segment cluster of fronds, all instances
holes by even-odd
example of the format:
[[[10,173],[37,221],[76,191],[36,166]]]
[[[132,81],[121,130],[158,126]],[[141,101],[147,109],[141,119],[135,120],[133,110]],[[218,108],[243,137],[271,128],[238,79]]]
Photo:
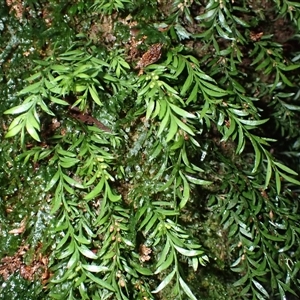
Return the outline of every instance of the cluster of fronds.
[[[201,298],[204,287],[195,286],[191,277],[201,275],[201,271],[214,262],[216,250],[206,240],[203,218],[213,217],[219,220],[227,247],[223,267],[233,278],[230,283],[240,298],[264,299],[274,296],[284,299],[289,294],[296,295],[300,285],[297,275],[299,270],[299,204],[297,172],[290,167],[291,162],[297,162],[296,143],[286,146],[285,153],[274,150],[275,146],[282,147],[282,141],[298,140],[299,116],[297,84],[300,52],[292,49],[287,53],[285,47],[293,46],[300,30],[300,4],[288,1],[275,1],[271,4],[252,1],[172,1],[166,4],[154,1],[96,0],[90,8],[80,1],[70,7],[70,13],[85,14],[89,9],[103,17],[113,16],[111,32],[103,34],[97,46],[87,35],[80,34],[71,38],[66,48],[64,36],[44,59],[35,60],[35,67],[25,86],[18,94],[21,103],[8,109],[5,113],[16,115],[7,130],[6,137],[19,136],[23,151],[18,158],[44,165],[52,173],[45,189],[50,196],[51,214],[56,216],[49,233],[53,239],[51,247],[47,247],[51,275],[46,290],[50,299],[172,299]],[[293,33],[284,41],[265,24],[279,19]],[[153,45],[158,45],[161,52],[155,53]],[[79,118],[74,118],[74,108]]]

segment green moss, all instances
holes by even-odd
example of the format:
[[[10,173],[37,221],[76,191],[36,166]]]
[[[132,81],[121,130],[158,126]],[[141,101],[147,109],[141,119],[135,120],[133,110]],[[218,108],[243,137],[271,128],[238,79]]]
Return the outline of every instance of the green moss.
[[[12,275],[8,280],[4,282],[0,282],[1,283],[0,290],[0,299],[19,299],[30,300],[45,299],[43,295],[43,288],[40,282],[39,281],[31,282],[26,280],[19,275],[17,273],[16,275]]]

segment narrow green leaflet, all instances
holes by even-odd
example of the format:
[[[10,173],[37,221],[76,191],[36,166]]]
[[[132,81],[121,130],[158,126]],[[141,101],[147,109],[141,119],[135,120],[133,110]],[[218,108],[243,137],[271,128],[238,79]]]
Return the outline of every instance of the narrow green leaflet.
[[[270,119],[258,120],[250,120],[238,119],[240,123],[241,123],[245,125],[254,126],[252,127],[256,126],[261,125],[267,122]]]
[[[35,83],[28,86],[21,90],[18,94],[19,95],[23,95],[29,93],[35,93],[35,94],[39,93],[40,89],[41,85],[42,87],[42,83],[41,81],[36,83]]]
[[[275,172],[276,189],[278,195],[280,194],[281,190],[281,181],[280,174],[277,172]]]
[[[260,292],[266,297],[269,298],[269,294],[268,293],[262,285],[257,281],[253,279],[252,278],[252,282],[259,291]]]
[[[5,111],[4,114],[18,114],[29,110],[34,104],[34,102],[29,102],[13,107],[12,108]]]
[[[95,256],[95,253],[89,249],[83,244],[79,246],[78,249],[81,253],[82,254],[86,257],[92,259],[96,259],[98,258],[96,254]]]
[[[200,255],[204,253],[202,250],[193,250],[185,249],[176,245],[174,245],[175,249],[180,253],[185,256],[191,257]]]
[[[180,174],[183,181],[183,191],[182,198],[179,205],[179,208],[182,209],[186,204],[189,199],[190,195],[190,187],[187,180],[183,174]]]
[[[242,127],[239,123],[238,134],[238,144],[236,149],[236,153],[241,154],[243,152],[245,144],[244,132]]]
[[[90,86],[89,87],[89,92],[92,97],[92,98],[95,102],[96,103],[100,106],[104,106],[103,105],[99,97],[95,87],[96,86],[92,85]]]
[[[170,117],[170,122],[169,131],[166,138],[166,142],[168,142],[174,137],[177,132],[178,128],[175,117],[171,114]]]
[[[178,93],[176,90],[166,83],[162,81],[157,81],[157,84],[161,84],[162,86],[163,87],[169,92],[174,95],[177,95]]]
[[[56,246],[56,248],[54,249],[59,250],[64,244],[65,246],[65,244],[68,240],[70,236],[69,231],[67,231],[67,233],[65,235]]]
[[[184,84],[181,89],[180,94],[182,96],[184,96],[192,84],[193,83],[193,79],[194,77],[192,72],[190,72]]]
[[[251,142],[254,149],[255,155],[255,161],[254,166],[252,170],[252,173],[256,173],[258,169],[258,168],[260,165],[262,158],[262,152],[260,148],[259,150],[259,146],[255,140],[250,136],[249,137]]]
[[[185,175],[185,176],[188,180],[189,181],[192,183],[199,185],[209,185],[213,183],[213,182],[205,180],[204,180],[197,178],[194,177],[189,175]]]
[[[204,86],[200,85],[200,90],[206,95],[210,97],[208,98],[214,97],[219,98],[217,97],[222,97],[228,94],[226,93],[227,94],[219,92],[212,90],[209,89]]]
[[[40,72],[38,72],[34,74],[27,78],[26,77],[26,81],[31,82],[31,81],[35,81],[37,79],[41,77],[42,73]]]
[[[71,240],[71,241],[68,245],[65,251],[59,253],[58,257],[56,258],[60,259],[63,259],[73,254],[75,250],[75,244],[73,240]]]
[[[195,134],[193,130],[188,126],[176,117],[174,116],[176,122],[179,127],[188,133],[193,136],[195,136]]]
[[[144,230],[145,234],[147,234],[156,223],[158,219],[158,213],[155,212],[152,217],[147,224]]]
[[[209,91],[210,89],[210,95],[213,91],[214,93],[213,95],[217,97],[222,97],[228,95],[228,92],[218,87],[218,86],[211,83],[207,81],[202,80],[201,82],[202,86],[203,84],[202,89],[204,85]]]
[[[157,293],[164,289],[171,281],[173,278],[176,272],[176,269],[174,269],[169,275],[165,277],[165,278],[159,285],[156,289],[151,292],[153,293]]]
[[[65,150],[60,147],[57,148],[57,153],[63,156],[72,157],[76,157],[76,154],[72,152],[68,151]]]
[[[245,275],[235,282],[234,282],[233,286],[235,286],[235,287],[244,285],[247,281],[249,277],[249,274],[248,273]]]
[[[289,173],[289,174],[297,176],[298,174],[298,173],[286,166],[278,162],[274,162],[274,166],[275,165],[279,168],[287,173]]]
[[[91,280],[97,284],[98,284],[102,287],[113,292],[115,292],[115,289],[109,284],[105,281],[96,276],[89,272],[86,272],[86,276],[91,279]]]
[[[154,222],[158,219],[157,218],[156,214],[152,213],[154,212],[150,210],[147,210],[147,212],[146,216],[141,223],[138,229],[139,230],[143,229],[143,227],[147,224],[149,224],[149,221],[154,215],[156,218]]]
[[[300,185],[300,181],[295,179],[296,178],[293,178],[289,176],[282,172],[278,171],[279,174],[287,181],[296,185]]]
[[[179,280],[180,286],[181,286],[183,290],[189,298],[189,299],[196,300],[197,300],[197,299],[190,289],[189,287],[184,280],[180,277],[179,276]]]
[[[107,181],[105,181],[105,183],[108,199],[113,202],[117,202],[121,200],[122,196],[121,195],[117,195],[113,193]]]
[[[145,267],[143,267],[133,261],[130,261],[130,263],[135,270],[139,273],[143,275],[149,276],[153,274],[153,272],[149,269]]]
[[[31,124],[27,118],[25,126],[27,131],[30,135],[33,138],[37,141],[40,142],[40,139],[38,134],[35,128],[32,123]]]
[[[163,264],[166,259],[170,249],[170,244],[169,240],[167,240],[164,247],[163,251],[160,253],[160,257],[158,261],[157,262],[156,266],[157,268],[162,264]]]
[[[170,111],[169,107],[168,107],[165,115],[161,122],[159,129],[157,133],[157,136],[160,136],[165,129],[169,122],[170,116]]]
[[[12,137],[16,135],[22,130],[23,130],[24,126],[23,124],[19,124],[14,127],[13,128],[9,128],[9,130],[6,134],[5,137],[7,138]]]
[[[198,84],[195,84],[192,91],[189,95],[188,99],[186,100],[186,104],[190,104],[188,103],[193,102],[197,101],[198,89]]]
[[[41,109],[49,115],[54,116],[56,115],[53,113],[42,99],[40,96],[37,102],[37,103],[41,108]]]
[[[62,204],[63,198],[62,192],[63,194],[62,187],[62,183],[60,182],[55,191],[55,196],[52,200],[52,205],[51,212],[49,213],[53,214],[58,211]]]
[[[264,189],[267,189],[269,185],[272,174],[272,163],[270,158],[269,157],[268,155],[267,158],[267,165],[266,176]]]
[[[58,98],[54,96],[50,96],[50,100],[54,103],[62,105],[68,105],[70,104],[66,101]]]
[[[200,15],[196,17],[196,20],[204,20],[209,21],[213,19],[214,19],[217,14],[219,10],[218,8],[213,8],[215,9],[211,9],[206,12],[205,13]]]
[[[105,181],[105,177],[103,175],[100,180],[97,184],[96,187],[93,188],[91,192],[87,194],[84,198],[85,200],[89,200],[93,199],[100,194],[103,189]]]
[[[272,235],[268,233],[267,234],[267,229],[265,228],[260,231],[262,235],[269,239],[273,241],[284,241],[285,239],[286,238],[282,236],[278,236]]]
[[[74,269],[74,268],[77,264],[79,260],[79,257],[78,250],[76,249],[68,262],[66,267],[67,267],[68,270],[73,269]]]
[[[232,135],[236,128],[236,123],[234,119],[235,118],[230,118],[229,123],[230,125],[228,130],[226,126],[225,129],[226,127],[225,132],[225,134],[222,139],[222,141],[227,141],[230,136]]]
[[[151,154],[149,158],[149,161],[151,161],[157,157],[161,152],[163,148],[164,147],[160,144],[162,143],[158,143],[156,147],[155,147],[153,152]]]
[[[60,172],[59,169],[48,183],[46,187],[45,191],[49,191],[56,183],[60,177]]]
[[[76,158],[66,157],[61,157],[60,160],[60,166],[63,168],[70,168],[74,166],[79,162],[80,162],[80,160]]]
[[[162,272],[162,271],[167,269],[173,262],[174,258],[174,254],[173,249],[172,249],[167,257],[165,257],[165,259],[163,263],[159,265],[159,267],[155,270],[154,274],[158,274]]]
[[[148,104],[147,106],[146,119],[149,120],[152,113],[156,105],[155,101],[152,99],[151,99]]]
[[[71,186],[74,187],[72,186],[83,189],[84,187],[81,183],[68,176],[64,174],[61,175],[63,175],[63,179]]]
[[[86,238],[82,233],[79,233],[79,235],[74,235],[74,237],[78,243],[79,242],[80,244],[84,244],[88,245],[91,244],[91,240]]]
[[[169,105],[171,109],[172,110],[181,117],[184,118],[196,118],[196,116],[195,115],[188,112],[184,110],[173,104],[169,103]]]
[[[85,264],[80,265],[86,270],[93,273],[106,272],[110,271],[109,270],[109,268],[105,266],[90,264],[92,265]]]

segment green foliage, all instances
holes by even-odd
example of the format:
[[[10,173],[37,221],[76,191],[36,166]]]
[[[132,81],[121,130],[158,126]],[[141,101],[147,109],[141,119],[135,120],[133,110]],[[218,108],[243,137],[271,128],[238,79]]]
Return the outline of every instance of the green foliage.
[[[201,280],[201,287],[194,285],[190,274],[196,277],[211,266],[227,271],[232,280],[227,282],[232,297],[260,299],[276,298],[281,299],[299,293],[299,216],[298,173],[293,170],[297,145],[284,148],[285,154],[273,150],[276,146],[281,147],[291,139],[299,139],[299,111],[297,86],[300,82],[297,73],[300,52],[285,54],[282,42],[274,38],[270,28],[266,26],[262,34],[257,28],[258,24],[271,15],[264,15],[261,4],[247,1],[211,1],[162,1],[159,6],[150,1],[143,12],[144,19],[140,31],[148,34],[139,42],[151,46],[152,42],[164,44],[162,56],[154,63],[147,64],[139,74],[133,67],[135,58],[129,55],[135,46],[129,42],[126,28],[116,26],[111,33],[119,43],[97,46],[83,34],[69,35],[70,45],[65,36],[53,46],[44,59],[34,59],[34,68],[17,95],[19,103],[7,109],[3,114],[13,116],[5,136],[9,139],[19,135],[22,151],[16,159],[25,163],[31,162],[44,166],[51,175],[45,176],[45,191],[49,196],[51,207],[49,215],[55,216],[55,222],[50,222],[46,238],[40,235],[37,239],[46,240],[44,250],[49,256],[49,265],[52,275],[47,285],[46,296],[52,299],[200,299],[205,293],[206,280]],[[140,1],[95,1],[91,9],[102,17],[113,14],[125,24],[120,13],[132,12],[133,23],[139,17]],[[288,16],[299,31],[299,4],[288,1],[274,1],[274,5],[268,4],[272,18]],[[223,229],[220,239],[226,240],[226,256],[211,248],[220,242],[208,236],[209,230],[202,230],[208,213],[212,213]],[[70,110],[76,108],[81,112],[84,119],[91,112],[93,117],[104,122],[111,132],[106,131],[88,122],[76,121]],[[82,1],[69,6],[68,10],[84,14],[86,7]],[[47,126],[55,118],[58,127],[48,130]],[[215,258],[220,264],[214,265]]]
[[[234,283],[234,287],[241,287],[239,295],[244,299],[248,299],[248,295],[255,295],[259,298],[269,298],[275,291],[279,291],[281,298],[285,297],[285,291],[297,295],[286,282],[285,276],[289,276],[289,284],[293,282],[297,286],[297,275],[298,265],[294,258],[294,252],[298,246],[299,232],[298,227],[298,220],[296,216],[291,218],[287,215],[291,213],[289,206],[295,213],[299,207],[293,205],[293,195],[288,191],[278,196],[274,182],[268,192],[264,191],[258,183],[262,176],[260,175],[252,179],[245,174],[241,173],[239,177],[233,180],[223,179],[224,184],[229,192],[225,195],[211,196],[210,200],[213,208],[219,211],[222,223],[225,229],[228,229],[228,236],[234,238],[235,243],[230,246],[239,257],[231,264],[231,271],[244,274],[239,280]],[[267,281],[272,284],[266,285]],[[235,172],[240,172],[236,168]]]
[[[209,181],[199,179],[192,175],[201,170],[189,162],[185,151],[182,133],[178,135],[181,144],[180,151],[178,146],[171,148],[179,154],[175,160],[171,177],[155,193],[168,189],[176,192],[181,200],[177,203],[176,194],[172,201],[139,200],[138,194],[132,199],[133,203],[128,207],[124,203],[120,205],[121,196],[114,193],[110,183],[115,181],[114,175],[107,171],[114,168],[114,155],[110,152],[121,147],[120,138],[110,134],[105,134],[99,129],[89,126],[84,134],[79,133],[53,136],[52,146],[46,148],[38,146],[24,152],[21,157],[28,161],[32,157],[35,162],[47,159],[49,166],[55,165],[57,170],[46,187],[46,192],[55,187],[51,213],[60,215],[59,220],[54,232],[64,232],[63,238],[56,243],[54,254],[61,262],[53,268],[61,271],[62,267],[66,267],[68,271],[62,275],[59,271],[52,281],[56,286],[69,278],[82,278],[79,283],[75,283],[69,286],[68,296],[72,295],[78,289],[81,297],[87,298],[86,289],[92,289],[95,284],[101,287],[100,295],[113,292],[120,299],[127,299],[121,288],[126,287],[127,277],[138,278],[138,273],[147,276],[164,272],[173,265],[173,270],[152,293],[158,293],[175,278],[174,296],[180,294],[182,290],[192,295],[179,270],[178,255],[187,256],[196,271],[199,263],[203,265],[207,259],[200,245],[192,241],[186,231],[172,220],[186,204],[190,195],[190,184],[209,184]],[[37,61],[36,73],[27,79],[30,84],[18,93],[26,97],[23,103],[6,111],[5,114],[21,114],[11,123],[6,136],[11,137],[21,132],[21,144],[24,144],[25,129],[31,137],[40,142],[40,113],[55,115],[49,107],[54,104],[64,106],[68,104],[63,98],[75,94],[78,100],[73,104],[84,110],[88,102],[88,98],[99,106],[104,105],[100,99],[109,95],[104,91],[109,83],[115,91],[131,87],[120,78],[120,72],[126,72],[118,66],[129,67],[126,62],[111,56],[112,62],[108,63],[82,50],[70,50],[57,57],[52,56],[46,61]],[[151,239],[155,238],[153,246],[160,245],[156,254],[160,257],[153,270],[139,265],[138,256],[126,259],[124,253],[137,247],[135,233],[137,225],[140,232]],[[194,136],[193,131],[178,118],[196,117],[166,100],[164,119],[171,119],[170,126],[176,126],[172,136],[164,134],[165,143],[172,140],[179,127]],[[177,154],[164,155],[165,162],[153,179],[160,181],[168,166],[168,160],[174,160]],[[131,90],[137,90],[139,86],[149,86],[145,76],[132,85]],[[151,157],[154,159],[159,156],[162,147],[159,142]],[[104,281],[92,275],[99,272],[104,272]],[[161,86],[168,90],[174,91],[166,82]],[[159,127],[157,136],[161,136],[165,128]],[[144,93],[142,88],[137,104],[139,105]],[[51,297],[56,298],[56,290],[51,288]],[[119,272],[126,272],[118,279],[114,276]],[[92,209],[95,205],[100,208],[98,214]],[[96,265],[90,264],[87,259],[95,260]],[[117,166],[123,175],[123,166]],[[144,286],[145,292],[150,293],[149,288]],[[95,240],[100,236],[100,243]],[[112,256],[117,261],[111,262]],[[180,168],[185,164],[185,170]],[[132,215],[136,216],[131,220]]]
[[[107,1],[103,0],[96,0],[93,6],[94,9],[104,13],[107,14],[112,14],[112,12],[122,10],[124,9],[125,5],[130,3],[132,1],[128,0],[111,0]]]

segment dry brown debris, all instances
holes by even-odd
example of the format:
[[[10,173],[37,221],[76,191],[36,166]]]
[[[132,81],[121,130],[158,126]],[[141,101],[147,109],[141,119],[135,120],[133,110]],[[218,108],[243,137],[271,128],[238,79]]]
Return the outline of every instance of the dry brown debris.
[[[264,33],[262,32],[254,33],[256,32],[251,31],[250,34],[250,39],[255,42],[260,40]]]
[[[142,262],[149,261],[151,258],[150,253],[151,255],[152,250],[144,245],[145,244],[141,244],[139,248],[140,260]]]
[[[20,234],[24,232],[26,227],[26,221],[27,217],[25,217],[21,222],[18,228],[15,228],[9,231],[10,234]]]
[[[6,0],[6,2],[7,6],[11,7],[10,12],[15,12],[15,14],[18,19],[22,19],[23,15],[23,14],[25,11],[25,9],[23,5],[21,0]]]
[[[162,53],[162,49],[163,45],[158,43],[153,45],[152,45],[148,51],[143,54],[143,55],[137,64],[138,65],[134,68],[136,69],[140,69],[139,75],[141,75],[143,72],[143,68],[144,68],[149,65],[154,63],[160,59]]]
[[[50,275],[48,268],[48,257],[42,255],[40,251],[41,251],[41,245],[36,249],[35,254],[30,264],[26,265],[24,262],[24,257],[29,249],[29,245],[22,245],[18,250],[13,256],[7,256],[1,259],[0,266],[0,275],[6,280],[13,274],[18,271],[23,278],[30,281],[36,280],[40,279],[44,285],[48,279]]]

